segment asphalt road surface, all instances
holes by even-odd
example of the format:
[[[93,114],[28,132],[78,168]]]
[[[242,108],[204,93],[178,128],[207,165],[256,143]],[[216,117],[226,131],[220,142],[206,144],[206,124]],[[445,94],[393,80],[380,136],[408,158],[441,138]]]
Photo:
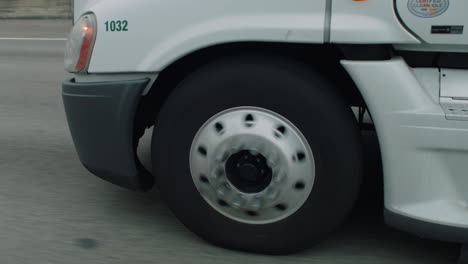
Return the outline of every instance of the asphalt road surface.
[[[420,239],[386,227],[382,220],[381,192],[368,191],[362,197],[355,211],[346,224],[329,239],[309,250],[289,256],[270,256],[251,254],[218,248],[199,239],[178,222],[166,207],[156,191],[146,194],[135,193],[109,184],[93,176],[82,167],[75,152],[65,118],[60,94],[61,81],[71,76],[62,70],[63,40],[0,39],[0,263],[61,263],[217,263],[318,263],[322,264],[337,263],[367,264],[390,263],[455,263],[458,255],[458,245]],[[58,37],[68,25],[44,26],[45,33],[40,35],[37,29],[31,30],[21,20],[17,26],[7,30],[0,25],[0,37]],[[366,136],[367,150],[369,183],[367,189],[378,190],[369,186],[378,184],[378,163],[374,138]],[[140,153],[146,165],[149,159],[149,137],[145,136]],[[32,21],[35,25],[50,22]]]
[[[0,19],[5,18],[70,18],[71,16],[70,4],[73,0],[0,0]]]

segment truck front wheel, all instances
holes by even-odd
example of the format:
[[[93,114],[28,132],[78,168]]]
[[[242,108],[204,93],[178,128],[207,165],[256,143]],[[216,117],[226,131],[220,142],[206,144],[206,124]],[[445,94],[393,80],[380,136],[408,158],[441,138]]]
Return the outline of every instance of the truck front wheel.
[[[161,194],[180,221],[201,237],[222,247],[272,254],[290,253],[307,247],[323,239],[342,222],[353,206],[361,181],[361,150],[359,135],[354,116],[345,101],[331,84],[315,71],[294,61],[285,59],[257,56],[238,56],[213,62],[197,70],[185,78],[169,97],[161,110],[153,136],[152,149],[153,168]]]

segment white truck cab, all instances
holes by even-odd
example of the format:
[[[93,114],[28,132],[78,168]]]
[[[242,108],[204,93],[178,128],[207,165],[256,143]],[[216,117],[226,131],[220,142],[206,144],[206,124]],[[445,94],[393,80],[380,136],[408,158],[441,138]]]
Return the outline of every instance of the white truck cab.
[[[155,183],[174,214],[191,230],[206,240],[225,247],[274,254],[293,252],[318,242],[343,222],[352,208],[358,193],[362,177],[362,156],[360,136],[362,115],[366,110],[372,119],[380,146],[383,168],[386,223],[420,236],[468,244],[468,15],[468,0],[297,0],[217,1],[167,0],[75,0],[75,23],[67,44],[65,65],[76,77],[63,83],[63,97],[69,125],[78,154],[84,166],[95,175],[126,188],[143,191],[151,189]],[[137,142],[146,129],[152,126],[152,174],[141,165],[136,155]],[[356,119],[351,107],[359,107],[361,115]]]

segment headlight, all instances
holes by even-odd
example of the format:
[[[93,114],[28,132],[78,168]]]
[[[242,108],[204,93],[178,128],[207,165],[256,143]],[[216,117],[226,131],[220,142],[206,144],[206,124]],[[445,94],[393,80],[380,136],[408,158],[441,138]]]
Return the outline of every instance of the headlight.
[[[83,16],[77,21],[72,30],[68,38],[65,51],[65,69],[69,72],[73,73],[85,71],[87,69],[91,56],[96,36],[97,29],[97,25],[95,15],[90,13]]]

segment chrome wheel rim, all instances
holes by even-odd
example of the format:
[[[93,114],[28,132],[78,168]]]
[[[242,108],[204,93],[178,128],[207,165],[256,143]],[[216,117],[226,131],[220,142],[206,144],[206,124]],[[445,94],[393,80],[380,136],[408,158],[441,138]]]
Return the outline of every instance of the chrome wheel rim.
[[[251,224],[267,224],[282,220],[296,212],[305,202],[312,191],[315,179],[315,166],[313,153],[306,139],[297,127],[291,122],[279,114],[266,109],[255,107],[237,107],[220,112],[209,119],[199,130],[193,140],[190,152],[190,169],[193,181],[197,189],[205,201],[218,212],[231,219],[239,222]]]

